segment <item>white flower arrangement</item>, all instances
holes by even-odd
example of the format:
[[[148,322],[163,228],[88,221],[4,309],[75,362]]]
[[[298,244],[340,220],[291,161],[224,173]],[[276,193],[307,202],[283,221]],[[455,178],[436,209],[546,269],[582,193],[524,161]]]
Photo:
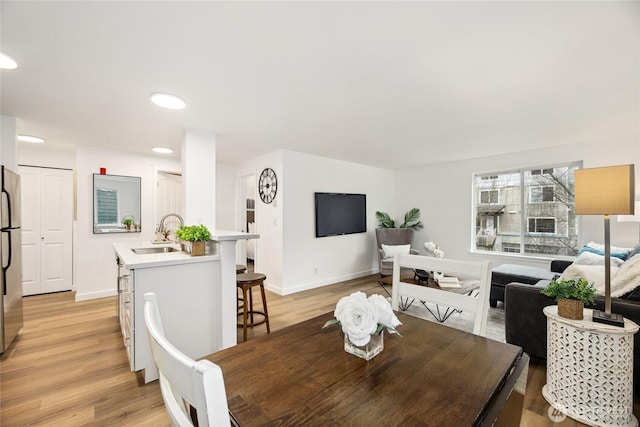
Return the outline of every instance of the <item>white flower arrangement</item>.
[[[363,346],[369,343],[372,334],[377,334],[386,329],[389,333],[401,336],[395,328],[402,324],[394,313],[390,304],[383,296],[376,294],[369,296],[362,292],[357,292],[345,297],[341,298],[337,304],[334,313],[335,318],[326,322],[323,328],[335,324],[339,324],[345,334],[354,345]]]
[[[445,254],[434,242],[425,242],[424,245],[426,249],[434,255],[434,257],[439,258],[444,258]]]

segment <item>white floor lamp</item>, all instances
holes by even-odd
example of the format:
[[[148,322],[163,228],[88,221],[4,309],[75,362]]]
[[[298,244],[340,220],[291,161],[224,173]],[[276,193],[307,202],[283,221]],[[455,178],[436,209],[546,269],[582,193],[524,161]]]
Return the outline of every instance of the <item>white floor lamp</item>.
[[[605,263],[605,312],[593,310],[593,321],[623,327],[624,321],[621,314],[611,314],[610,257],[610,215],[634,215],[634,199],[635,191],[634,164],[575,170],[575,214],[580,215],[604,215]]]

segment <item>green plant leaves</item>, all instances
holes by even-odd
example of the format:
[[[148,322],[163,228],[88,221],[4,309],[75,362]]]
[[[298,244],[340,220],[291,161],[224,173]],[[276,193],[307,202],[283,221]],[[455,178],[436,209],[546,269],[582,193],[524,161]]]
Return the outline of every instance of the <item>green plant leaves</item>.
[[[404,217],[404,221],[400,228],[412,228],[417,231],[421,230],[424,226],[420,219],[420,210],[417,208],[413,208],[407,212]]]
[[[379,226],[382,228],[395,228],[395,224],[394,220],[390,218],[390,217],[387,213],[378,211],[376,213],[376,218],[377,218],[379,222]]]
[[[176,231],[176,237],[181,240],[193,242],[198,241],[206,241],[210,239],[211,235],[208,229],[205,225],[194,225],[190,226],[180,226]]]
[[[420,221],[420,208],[412,208],[406,213],[404,217],[404,222],[398,228],[411,228],[418,231],[424,228],[422,221]],[[396,228],[395,222],[387,213],[378,211],[376,213],[376,217],[379,222],[379,228]]]
[[[585,279],[580,279],[576,280],[573,279],[569,280],[552,280],[540,293],[553,298],[557,301],[561,299],[570,299],[579,300],[589,304],[594,304],[594,299],[596,295],[596,292],[592,285]]]

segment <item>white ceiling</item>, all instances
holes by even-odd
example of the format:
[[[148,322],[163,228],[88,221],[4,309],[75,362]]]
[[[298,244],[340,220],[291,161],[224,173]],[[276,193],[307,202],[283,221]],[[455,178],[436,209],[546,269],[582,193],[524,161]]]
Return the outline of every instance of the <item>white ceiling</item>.
[[[278,149],[287,149],[383,167],[397,168],[612,137],[638,135],[640,125],[640,2],[483,2],[198,2],[112,1],[34,2],[1,0],[0,49],[18,60],[19,69],[1,71],[1,114],[17,117],[18,132],[45,137],[43,148],[64,149],[85,145],[150,153],[151,146],[170,146],[178,153],[185,127],[216,132],[219,162],[234,163]],[[161,91],[179,95],[188,102],[186,110],[166,111],[149,103],[149,93]]]

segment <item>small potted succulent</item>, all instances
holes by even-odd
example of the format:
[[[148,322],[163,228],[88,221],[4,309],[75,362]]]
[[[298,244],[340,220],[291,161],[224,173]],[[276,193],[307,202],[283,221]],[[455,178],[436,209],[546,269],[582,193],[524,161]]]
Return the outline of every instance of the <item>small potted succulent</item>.
[[[545,295],[554,298],[558,304],[558,315],[567,318],[575,320],[583,320],[583,311],[585,303],[593,305],[596,292],[592,285],[586,279],[582,278],[577,280],[573,279],[567,280],[553,280],[540,292]]]
[[[129,216],[125,216],[122,221],[123,225],[125,226],[127,230],[131,230],[134,220],[133,218]]]
[[[206,242],[211,238],[211,234],[205,225],[194,225],[190,226],[180,226],[176,231],[176,237],[180,240],[187,243],[185,247],[186,252],[194,256],[204,255]]]

